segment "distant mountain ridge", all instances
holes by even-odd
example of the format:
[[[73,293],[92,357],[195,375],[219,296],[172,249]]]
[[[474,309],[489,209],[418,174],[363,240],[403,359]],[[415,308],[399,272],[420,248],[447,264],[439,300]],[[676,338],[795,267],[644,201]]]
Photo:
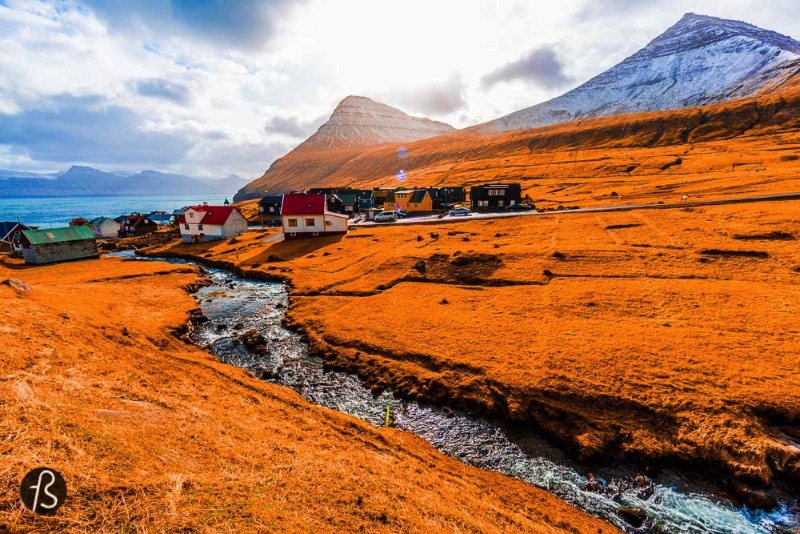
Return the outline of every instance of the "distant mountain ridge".
[[[70,196],[111,196],[224,194],[231,195],[248,181],[235,175],[216,181],[207,181],[192,177],[149,170],[136,173],[116,171],[108,172],[85,166],[72,166],[67,172],[45,175],[31,173],[0,170],[0,197],[47,197]]]
[[[703,105],[756,94],[760,91],[776,86],[800,72],[800,42],[789,37],[742,22],[689,13],[643,48],[617,65],[593,78],[577,88],[554,99],[516,112],[472,128],[483,134],[534,127],[595,117],[645,111],[658,111]]]

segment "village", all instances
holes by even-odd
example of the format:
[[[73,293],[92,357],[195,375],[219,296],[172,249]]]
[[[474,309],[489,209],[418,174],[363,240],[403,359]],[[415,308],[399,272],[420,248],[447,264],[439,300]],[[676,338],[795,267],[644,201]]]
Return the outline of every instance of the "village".
[[[284,194],[265,194],[258,202],[257,216],[245,213],[226,199],[223,205],[208,205],[185,206],[172,212],[154,211],[146,214],[135,212],[113,218],[102,216],[91,219],[76,217],[65,227],[41,228],[26,225],[22,222],[0,221],[0,242],[11,255],[23,257],[26,263],[35,265],[99,257],[102,246],[119,239],[148,236],[158,232],[180,234],[184,243],[191,244],[231,238],[241,235],[250,227],[281,227],[285,239],[294,239],[346,234],[352,224],[377,224],[432,216],[436,218],[468,216],[474,213],[497,213],[536,210],[529,196],[523,199],[520,183],[495,183],[470,187],[468,198],[466,187],[387,188],[361,189],[343,188],[316,188]]]

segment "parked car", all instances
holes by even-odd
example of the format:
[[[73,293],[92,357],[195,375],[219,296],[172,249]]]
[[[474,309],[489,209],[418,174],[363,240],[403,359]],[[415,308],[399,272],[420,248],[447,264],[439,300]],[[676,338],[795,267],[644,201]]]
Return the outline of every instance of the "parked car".
[[[373,222],[396,222],[397,216],[394,211],[383,211],[374,216]]]
[[[409,214],[407,211],[395,211],[396,214],[398,218],[407,218]]]
[[[281,227],[282,225],[282,220],[278,219],[279,220],[270,220],[265,223],[265,226],[270,227]]]
[[[452,217],[457,216],[466,216],[471,215],[471,210],[467,208],[463,207],[461,207],[448,211],[448,215]]]
[[[513,204],[507,207],[508,212],[509,211],[516,212],[527,211],[531,211],[535,209],[535,207],[531,205],[523,204]]]

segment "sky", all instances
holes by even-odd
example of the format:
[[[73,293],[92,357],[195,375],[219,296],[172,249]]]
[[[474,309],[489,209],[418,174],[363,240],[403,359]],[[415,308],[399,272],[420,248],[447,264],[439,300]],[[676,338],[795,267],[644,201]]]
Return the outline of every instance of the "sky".
[[[156,170],[217,179],[233,174],[254,179],[326,121],[338,102],[349,95],[363,96],[461,128],[484,122],[561,95],[633,54],[689,12],[741,20],[800,39],[800,4],[794,0],[564,0],[557,2],[514,0],[222,0],[0,0],[0,169],[53,173],[78,163],[106,170]]]

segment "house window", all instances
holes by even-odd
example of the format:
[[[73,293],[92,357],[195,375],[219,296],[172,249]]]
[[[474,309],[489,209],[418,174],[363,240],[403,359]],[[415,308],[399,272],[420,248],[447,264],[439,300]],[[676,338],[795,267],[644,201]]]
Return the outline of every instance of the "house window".
[[[332,221],[328,220],[326,220],[326,225],[328,226],[332,226]]]
[[[305,223],[307,227],[311,227],[315,226],[315,219],[311,218],[306,218],[305,221]]]
[[[198,229],[199,231],[203,231],[203,226],[202,224],[198,224]]]
[[[478,206],[481,207],[488,207],[489,203],[488,200],[479,200],[478,202]]]
[[[505,190],[503,189],[489,189],[488,192],[488,196],[505,196]]]
[[[503,207],[504,203],[502,200],[499,200],[498,203],[498,207]]]
[[[193,218],[192,219],[194,218],[194,213],[190,213],[192,212],[188,213],[189,218]]]
[[[288,227],[298,227],[298,219],[289,219],[288,222]]]
[[[185,224],[185,230],[188,230],[186,231],[190,230],[189,224]]]

